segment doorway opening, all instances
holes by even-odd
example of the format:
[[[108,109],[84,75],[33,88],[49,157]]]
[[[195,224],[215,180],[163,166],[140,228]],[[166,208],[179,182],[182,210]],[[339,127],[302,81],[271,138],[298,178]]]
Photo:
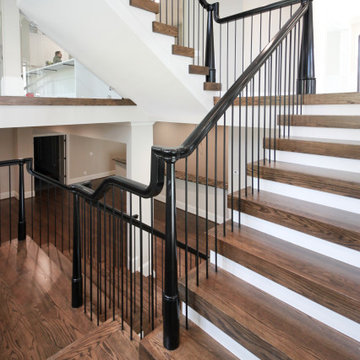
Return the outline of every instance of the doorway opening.
[[[34,170],[53,179],[65,184],[66,182],[66,135],[49,135],[45,136],[40,136],[34,137]],[[35,178],[35,191],[42,189],[46,184]]]

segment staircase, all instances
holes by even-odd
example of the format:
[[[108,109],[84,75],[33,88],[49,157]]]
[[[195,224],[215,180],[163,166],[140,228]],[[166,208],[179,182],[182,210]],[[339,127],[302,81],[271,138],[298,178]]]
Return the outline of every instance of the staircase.
[[[351,132],[360,139],[360,117],[341,115],[341,111],[336,115],[299,115],[291,117],[291,127],[300,126],[310,137],[278,139],[276,144],[278,161],[262,161],[254,166],[256,178],[260,178],[260,191],[243,188],[240,202],[238,193],[229,196],[228,202],[241,220],[241,225],[228,223],[226,235],[219,231],[217,238],[217,272],[213,264],[207,280],[204,266],[200,268],[200,286],[196,286],[196,270],[189,276],[189,306],[199,313],[192,316],[201,324],[205,319],[213,324],[222,333],[217,339],[231,338],[233,351],[242,359],[284,359],[358,359],[360,355],[359,321],[360,285],[359,252],[360,236],[360,205],[359,201],[360,179],[359,164],[360,142],[336,139],[313,138],[318,130],[326,138],[336,128],[339,136],[344,136],[341,129]],[[356,111],[360,102],[360,96],[341,94],[322,96],[324,103],[353,103]],[[185,284],[183,279],[180,284],[181,298],[185,300]],[[211,249],[215,251],[215,234],[211,230]],[[339,162],[341,167],[348,165],[346,171],[336,169]],[[252,172],[252,166],[248,164],[248,177]],[[342,158],[351,161],[341,165]],[[265,143],[266,150],[270,147],[268,139]],[[301,153],[310,154],[302,160]],[[332,161],[334,168],[327,167]],[[310,114],[312,108],[306,108]],[[238,348],[239,343],[245,348]],[[216,259],[213,253],[212,262]]]

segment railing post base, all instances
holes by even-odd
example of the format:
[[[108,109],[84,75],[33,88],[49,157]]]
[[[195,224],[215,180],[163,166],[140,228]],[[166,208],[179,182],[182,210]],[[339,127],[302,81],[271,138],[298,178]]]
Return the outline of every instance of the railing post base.
[[[72,280],[72,307],[74,308],[78,308],[82,306],[83,305],[82,296],[82,277],[79,278],[73,279]]]
[[[206,77],[206,82],[216,82],[215,56],[214,42],[213,27],[213,7],[211,6],[208,10],[207,31],[206,40],[205,63],[205,67],[206,65],[209,69],[209,73]]]
[[[166,296],[163,292],[163,305],[162,303],[163,309],[163,339],[164,347],[169,350],[175,350],[179,345],[179,298],[177,295],[173,297]]]

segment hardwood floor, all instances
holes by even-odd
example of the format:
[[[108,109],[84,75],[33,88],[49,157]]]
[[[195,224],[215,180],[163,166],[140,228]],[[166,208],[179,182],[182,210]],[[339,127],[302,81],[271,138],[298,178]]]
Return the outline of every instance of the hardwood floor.
[[[66,281],[60,270],[49,258],[30,238],[20,243],[14,239],[11,244],[9,242],[3,243],[0,249],[0,295],[1,299],[0,318],[1,339],[0,344],[0,359],[44,359],[54,354],[91,330],[95,326],[83,316],[82,309],[72,309],[69,299],[71,282]]]

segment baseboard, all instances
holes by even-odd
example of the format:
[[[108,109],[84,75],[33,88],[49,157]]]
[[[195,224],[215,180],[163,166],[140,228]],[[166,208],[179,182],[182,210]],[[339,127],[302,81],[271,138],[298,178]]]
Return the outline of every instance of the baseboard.
[[[116,173],[115,169],[110,171],[105,172],[89,175],[84,176],[75,178],[69,178],[68,181],[68,185],[94,180],[100,178],[111,176],[115,175]]]

